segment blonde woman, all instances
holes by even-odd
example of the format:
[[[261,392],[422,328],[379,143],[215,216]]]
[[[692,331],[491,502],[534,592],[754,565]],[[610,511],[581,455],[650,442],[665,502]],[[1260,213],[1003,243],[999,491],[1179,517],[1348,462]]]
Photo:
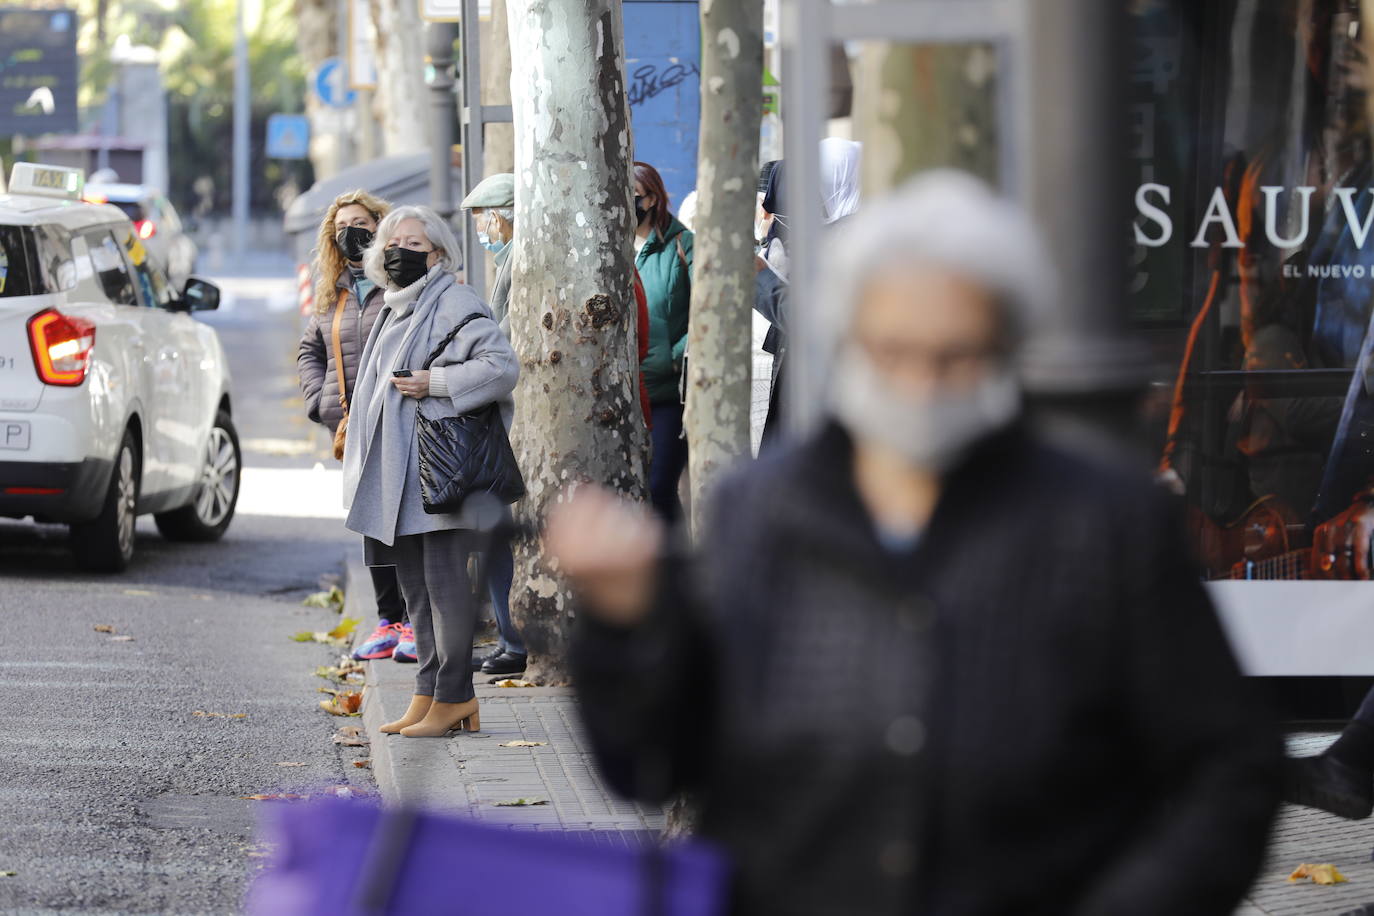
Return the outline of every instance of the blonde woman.
[[[384,310],[365,350],[354,395],[344,461],[344,499],[349,529],[365,535],[369,565],[394,565],[414,630],[420,663],[412,700],[404,716],[380,729],[410,737],[439,737],[460,726],[475,732],[480,724],[472,681],[471,650],[478,609],[467,574],[468,555],[480,546],[477,530],[493,523],[468,505],[456,513],[427,513],[423,502],[416,451],[417,411],[431,418],[463,415],[495,403],[508,429],[515,408],[511,397],[518,377],[518,360],[487,305],[454,275],[459,248],[448,225],[428,207],[400,207],[383,219],[363,262],[370,279],[386,289]],[[428,368],[426,359],[438,349],[438,355]]]
[[[346,413],[344,404],[353,391],[363,350],[382,310],[384,290],[367,278],[362,268],[363,255],[372,241],[381,219],[391,211],[391,204],[361,189],[342,194],[333,201],[320,226],[314,269],[316,280],[315,307],[298,350],[298,371],[309,418],[327,427],[335,436]],[[354,651],[355,659],[391,658],[405,662],[416,661],[414,642],[394,569],[374,566],[371,570],[377,602],[379,623],[372,635]],[[340,398],[339,364],[343,368],[344,398]],[[337,329],[339,353],[335,353],[334,337]]]

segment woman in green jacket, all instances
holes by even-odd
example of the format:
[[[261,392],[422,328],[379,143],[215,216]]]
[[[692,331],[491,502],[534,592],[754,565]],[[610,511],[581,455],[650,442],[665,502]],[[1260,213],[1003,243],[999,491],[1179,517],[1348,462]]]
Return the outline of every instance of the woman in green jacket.
[[[650,488],[653,507],[667,522],[676,522],[682,513],[677,486],[688,460],[687,443],[682,436],[683,408],[681,385],[687,338],[694,236],[673,216],[663,181],[655,167],[638,161],[634,167],[634,188],[637,225],[635,236],[636,263],[647,297],[649,320],[649,347],[641,366],[651,402],[653,451],[650,466]]]

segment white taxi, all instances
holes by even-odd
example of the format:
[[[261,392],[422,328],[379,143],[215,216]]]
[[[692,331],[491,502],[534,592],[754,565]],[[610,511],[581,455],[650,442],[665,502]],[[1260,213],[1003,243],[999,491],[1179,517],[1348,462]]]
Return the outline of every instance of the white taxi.
[[[150,255],[128,217],[115,207],[81,202],[83,177],[79,170],[16,163],[7,194],[0,194],[0,516],[69,524],[74,555],[85,569],[114,572],[124,569],[133,557],[136,516],[151,512],[163,537],[190,542],[220,539],[231,522],[239,493],[241,458],[231,410],[230,377],[224,351],[214,330],[190,317],[192,312],[217,308],[219,289],[194,277],[179,291],[170,286],[165,267]]]

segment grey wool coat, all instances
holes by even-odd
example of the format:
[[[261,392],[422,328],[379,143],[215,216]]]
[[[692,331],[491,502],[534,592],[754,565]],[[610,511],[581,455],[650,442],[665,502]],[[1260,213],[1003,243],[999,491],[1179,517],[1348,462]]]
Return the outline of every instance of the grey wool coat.
[[[426,514],[423,508],[417,456],[416,409],[433,418],[463,415],[492,403],[499,404],[502,418],[509,430],[514,408],[512,394],[518,378],[518,359],[481,298],[439,265],[407,289],[386,292],[386,306],[365,349],[352,403],[343,470],[346,527],[390,547],[398,537],[452,529],[476,529],[492,523],[465,510],[454,514]],[[435,361],[430,372],[444,374],[449,396],[416,399],[403,396],[390,381],[394,369],[420,370],[429,353],[456,326],[474,312],[482,316],[468,324]]]

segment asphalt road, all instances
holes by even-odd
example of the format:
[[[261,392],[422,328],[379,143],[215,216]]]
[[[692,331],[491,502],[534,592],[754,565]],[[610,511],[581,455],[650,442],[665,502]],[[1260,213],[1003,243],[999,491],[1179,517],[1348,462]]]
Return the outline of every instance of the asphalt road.
[[[338,521],[338,472],[301,414],[293,369],[297,326],[290,265],[268,256],[257,261],[257,276],[223,277],[226,308],[206,320],[220,330],[234,372],[236,415],[247,470],[239,514],[221,544],[183,546],[162,541],[149,519],[140,522],[137,556],[129,572],[112,578],[75,572],[60,528],[0,521],[0,870],[0,913],[238,913],[250,874],[266,860],[252,833],[257,794],[325,794],[344,786],[375,793],[370,771],[352,766],[366,751],[335,746],[330,738],[344,721],[319,711],[315,667],[337,659],[336,649],[289,640],[294,631],[329,629],[337,617],[300,604],[327,576],[340,574],[344,552],[355,542]],[[109,625],[122,640],[94,628]]]

